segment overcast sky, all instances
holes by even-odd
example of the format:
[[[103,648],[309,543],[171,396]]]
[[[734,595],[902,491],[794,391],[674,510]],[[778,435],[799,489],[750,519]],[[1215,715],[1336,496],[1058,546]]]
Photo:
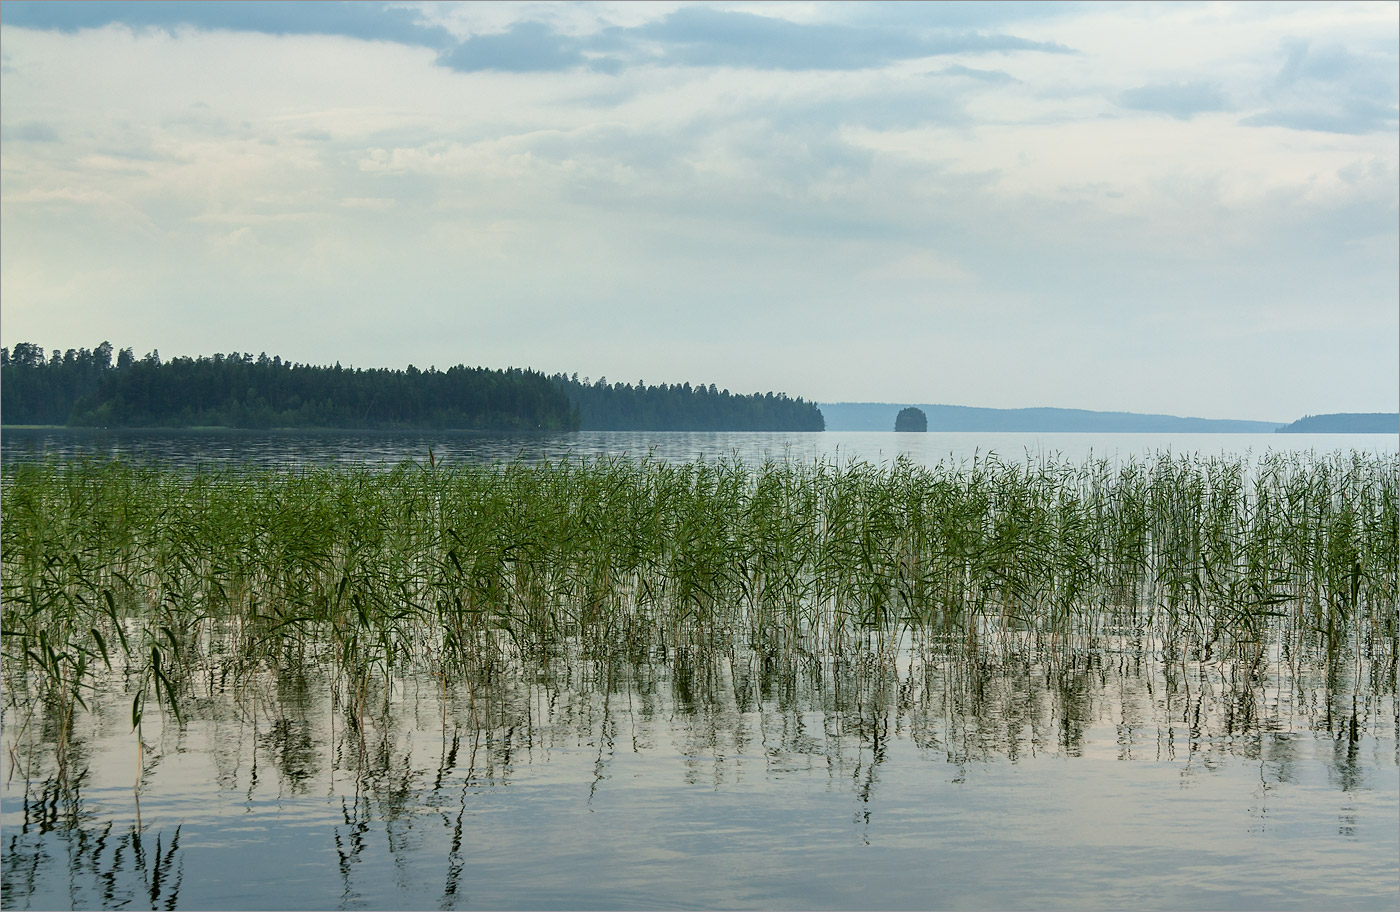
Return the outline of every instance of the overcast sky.
[[[712,382],[737,392],[782,391],[811,400],[925,402],[1000,407],[1052,406],[1288,421],[1307,413],[1400,408],[1400,5],[1388,2],[1297,4],[355,3],[8,3],[0,8],[0,336],[53,348],[113,345],[170,355],[261,350],[297,361],[367,366],[511,365],[625,382]]]

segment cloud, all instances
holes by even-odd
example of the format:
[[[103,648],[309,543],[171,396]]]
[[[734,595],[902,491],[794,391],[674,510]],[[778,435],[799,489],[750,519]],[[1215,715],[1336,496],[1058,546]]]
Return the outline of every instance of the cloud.
[[[658,41],[666,47],[668,61],[701,66],[729,65],[765,69],[857,69],[884,65],[900,60],[964,51],[1009,50],[1065,50],[1061,47],[1008,36],[971,33],[925,37],[905,29],[796,23],[767,16],[687,6],[662,20],[632,30],[640,37]]]
[[[833,93],[785,100],[781,105],[757,106],[737,112],[741,116],[762,119],[784,134],[799,133],[813,139],[819,131],[834,131],[844,127],[856,126],[879,130],[904,130],[933,124],[965,126],[975,121],[960,100],[964,93],[929,82],[909,82],[878,92]]]
[[[731,67],[765,70],[857,70],[936,55],[1016,51],[1071,52],[1064,45],[973,29],[991,23],[1039,15],[1031,5],[990,14],[976,5],[934,5],[913,15],[893,9],[864,11],[845,23],[802,23],[775,16],[689,5],[637,26],[610,26],[586,35],[566,34],[539,20],[519,20],[503,31],[474,34],[459,42],[448,29],[428,21],[419,11],[369,2],[270,2],[266,0],[183,2],[93,2],[86,0],[59,3],[6,0],[4,21],[11,26],[68,32],[120,24],[134,29],[186,27],[283,35],[333,35],[440,49],[439,63],[457,71],[552,72],[584,68],[612,74],[632,65]]]
[[[1014,405],[1028,390],[1064,405],[1269,415],[1296,393],[1320,399],[1358,387],[1394,395],[1397,153],[1393,132],[1335,133],[1394,119],[1393,4],[1294,14],[1101,5],[1041,16],[1040,7],[733,3],[707,7],[511,4],[425,6],[412,14],[457,36],[434,45],[417,25],[401,41],[287,36],[287,22],[217,26],[23,27],[6,0],[3,99],[5,332],[56,340],[70,323],[85,332],[144,333],[146,349],[207,351],[210,337],[256,351],[275,332],[286,356],[442,364],[469,337],[474,360],[664,379],[667,371],[814,396],[914,397],[921,382],[950,396],[995,395]],[[1203,360],[1181,325],[1208,337],[1212,353],[1263,325],[1273,337],[1237,348],[1259,381],[1258,410],[1215,374],[1197,399],[1160,391],[1160,377]],[[1143,369],[1094,400],[1064,379],[1105,350],[1137,351],[1150,341]],[[1343,335],[1390,340],[1382,358],[1358,359]],[[1310,42],[1283,43],[1302,20],[1327,19]],[[757,356],[736,376],[733,339],[745,339]],[[1313,133],[1242,127],[1243,117]],[[1325,325],[1336,326],[1334,343],[1308,348]],[[1277,412],[1326,411],[1301,399]],[[852,319],[853,300],[883,318]],[[201,12],[144,11],[184,22]],[[1006,352],[1046,352],[1032,364]],[[961,352],[950,366],[927,352]],[[526,313],[541,332],[518,331]]]
[[[251,227],[242,226],[226,234],[218,235],[210,239],[212,244],[216,249],[227,249],[254,247],[259,245],[259,240]]]
[[[990,70],[968,67],[961,65],[952,65],[929,74],[943,76],[958,76],[990,84],[1008,84],[1020,82],[1016,78],[1001,70]]]
[[[796,23],[772,17],[700,7],[685,7],[658,21],[630,30],[640,37],[662,43],[667,62],[704,66],[735,66],[759,69],[802,70],[826,69],[840,70],[876,67],[903,60],[951,53],[1026,50],[1065,52],[1069,49],[1059,44],[1032,41],[1008,35],[967,32],[956,34],[922,34],[908,29]]]
[[[142,232],[149,232],[155,230],[155,224],[145,213],[113,193],[91,188],[65,186],[48,189],[33,189],[7,195],[4,200],[8,206],[22,206],[48,211],[82,209],[98,214],[102,219],[119,223]]]
[[[1318,81],[1329,83],[1342,83],[1355,76],[1370,77],[1365,60],[1337,45],[1314,47],[1308,39],[1294,39],[1286,42],[1283,47],[1285,59],[1275,80],[1276,86],[1287,89],[1301,82]]]
[[[38,121],[28,121],[4,127],[4,139],[8,141],[41,142],[49,143],[59,141],[58,132],[49,124]]]
[[[1241,123],[1247,126],[1271,126],[1297,130],[1356,135],[1395,130],[1400,113],[1395,105],[1385,105],[1362,99],[1346,99],[1332,104],[1314,105],[1296,105],[1272,110],[1244,118]]]
[[[1082,13],[1089,4],[1051,0],[1000,0],[993,2],[978,0],[942,0],[936,3],[912,3],[907,0],[872,0],[867,2],[842,5],[840,9],[849,22],[902,28],[927,27],[981,29],[1037,20],[1042,20]]]
[[[1117,101],[1123,108],[1166,114],[1179,120],[1188,120],[1198,114],[1226,110],[1227,102],[1217,85],[1203,82],[1182,82],[1139,86],[1121,93]]]
[[[215,112],[206,102],[195,102],[182,110],[167,115],[161,119],[160,125],[164,128],[185,128],[208,134],[223,135],[231,132],[231,126],[226,119]]]
[[[1394,131],[1400,120],[1400,77],[1395,53],[1358,53],[1337,45],[1315,45],[1309,40],[1292,39],[1282,45],[1284,59],[1272,84],[1266,92],[1267,109],[1240,121],[1245,126],[1270,126],[1301,130],[1353,135]]]
[[[134,28],[172,28],[184,26],[207,30],[233,30],[279,35],[337,35],[359,39],[435,47],[451,44],[453,38],[444,28],[423,22],[415,11],[375,3],[334,0],[313,3],[281,2],[274,0],[209,0],[158,2],[97,2],[82,0],[58,3],[9,0],[4,5],[4,22],[11,26],[68,32],[119,24]]]
[[[345,208],[374,210],[375,211],[385,211],[394,207],[397,202],[394,198],[371,197],[352,197],[341,199],[340,205]]]
[[[581,51],[582,42],[578,39],[559,34],[543,23],[525,21],[516,23],[505,33],[475,35],[453,50],[442,55],[439,62],[453,69],[464,71],[494,70],[508,72],[536,72],[565,70],[581,66],[587,62]]]
[[[475,35],[441,57],[441,63],[461,71],[492,70],[519,72],[555,71],[585,67],[602,72],[617,72],[626,67],[640,65],[718,67],[723,66],[765,70],[853,70],[885,66],[900,61],[938,55],[1028,50],[1064,54],[1072,51],[1061,44],[1028,40],[1013,35],[917,30],[902,27],[800,23],[772,16],[694,6],[681,8],[663,18],[632,27],[613,26],[583,37],[563,35],[541,22],[519,22],[503,33]]]
[[[873,280],[901,280],[925,283],[967,283],[976,281],[976,277],[969,273],[957,262],[936,252],[927,250],[919,250],[894,257],[885,262],[874,264],[863,272]]]

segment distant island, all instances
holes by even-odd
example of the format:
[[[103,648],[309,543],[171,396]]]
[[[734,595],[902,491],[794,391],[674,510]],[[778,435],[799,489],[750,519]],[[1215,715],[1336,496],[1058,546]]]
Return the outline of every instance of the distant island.
[[[9,426],[38,425],[81,427],[162,428],[214,427],[273,428],[523,430],[686,430],[821,431],[825,425],[816,405],[778,393],[740,395],[708,385],[658,385],[593,382],[514,367],[503,370],[459,365],[446,369],[362,369],[293,363],[274,356],[233,353],[163,360],[157,350],[137,359],[130,348],[117,352],[105,341],[94,349],[54,350],[47,358],[43,348],[26,342],[0,349],[0,423]]]
[[[1000,409],[934,404],[915,404],[926,415],[928,431],[1038,432],[1070,432],[1271,433],[1280,428],[1281,422],[1197,418],[1123,412],[1101,412],[1075,409],[1049,408]],[[845,403],[818,403],[829,431],[889,431],[904,403]]]
[[[893,431],[900,432],[926,432],[928,428],[927,416],[921,409],[914,407],[907,407],[900,410],[896,417]]]
[[[1400,413],[1330,413],[1332,414],[1310,415],[1276,429],[1278,433],[1345,433],[1400,434]]]

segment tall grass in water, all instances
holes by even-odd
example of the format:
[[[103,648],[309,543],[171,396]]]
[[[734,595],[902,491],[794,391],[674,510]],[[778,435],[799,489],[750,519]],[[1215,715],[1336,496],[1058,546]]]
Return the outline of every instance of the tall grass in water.
[[[12,706],[43,707],[64,726],[99,666],[123,669],[132,683],[134,724],[152,697],[178,712],[182,683],[197,671],[231,678],[291,662],[332,663],[364,698],[367,682],[405,662],[425,663],[448,680],[482,680],[503,657],[546,656],[564,642],[643,652],[737,643],[759,650],[838,655],[857,641],[894,643],[908,629],[979,649],[1001,637],[1090,644],[1107,635],[1147,639],[1172,654],[1258,656],[1267,647],[1395,655],[1400,498],[1396,456],[1337,454],[1240,459],[1167,456],[1127,464],[977,461],[955,465],[701,462],[678,465],[620,458],[482,467],[404,464],[387,472],[356,468],[185,471],[96,462],[16,465],[3,477],[4,676]]]

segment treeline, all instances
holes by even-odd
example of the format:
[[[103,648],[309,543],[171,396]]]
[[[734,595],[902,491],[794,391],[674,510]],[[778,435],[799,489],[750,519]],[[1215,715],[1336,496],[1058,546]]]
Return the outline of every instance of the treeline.
[[[1331,414],[1310,415],[1278,428],[1277,433],[1350,433],[1395,434],[1400,430],[1400,413],[1329,413]]]
[[[137,360],[129,348],[118,352],[114,364],[112,346],[106,342],[94,349],[55,351],[46,359],[41,347],[24,343],[0,351],[0,421],[9,425],[38,424],[108,427],[166,427],[221,426],[244,428],[284,427],[518,429],[575,430],[580,425],[577,409],[549,378],[540,372],[518,369],[496,370],[458,366],[442,371],[341,368],[296,364],[274,357],[235,353],[162,361],[157,350]]]
[[[595,430],[796,431],[823,431],[826,423],[816,404],[781,393],[732,394],[728,389],[718,390],[714,384],[693,386],[688,383],[663,385],[608,383],[605,377],[591,383],[574,375],[557,374],[551,379],[579,409],[583,429]]]
[[[234,353],[162,360],[157,350],[137,359],[130,348],[117,352],[106,341],[95,348],[51,352],[28,342],[0,350],[0,421],[7,425],[64,425],[82,427],[229,427],[408,428],[506,430],[722,430],[799,431],[824,430],[824,419],[816,404],[774,393],[738,395],[710,386],[591,383],[561,374],[550,377],[532,370],[455,367],[445,370],[358,369],[297,364],[264,354]]]

